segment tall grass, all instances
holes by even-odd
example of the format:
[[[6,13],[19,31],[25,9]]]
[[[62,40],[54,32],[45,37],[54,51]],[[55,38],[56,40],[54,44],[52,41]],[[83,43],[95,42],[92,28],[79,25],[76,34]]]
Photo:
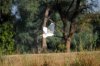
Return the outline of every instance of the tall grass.
[[[18,55],[9,55],[0,57],[0,66],[100,66],[100,51],[96,52],[82,52],[76,53],[78,52],[66,53],[56,53],[42,54],[32,54]]]

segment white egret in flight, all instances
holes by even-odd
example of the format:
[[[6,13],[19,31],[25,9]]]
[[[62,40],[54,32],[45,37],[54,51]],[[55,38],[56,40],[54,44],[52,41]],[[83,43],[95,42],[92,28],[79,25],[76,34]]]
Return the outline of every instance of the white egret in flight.
[[[44,31],[43,36],[45,38],[51,36],[53,36],[54,35],[55,25],[56,24],[52,23],[47,27],[43,27],[43,33]]]

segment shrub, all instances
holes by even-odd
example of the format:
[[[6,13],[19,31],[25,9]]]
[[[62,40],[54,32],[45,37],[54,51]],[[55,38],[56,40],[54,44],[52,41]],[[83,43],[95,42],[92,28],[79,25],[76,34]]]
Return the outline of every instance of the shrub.
[[[11,54],[13,52],[14,48],[14,42],[13,38],[14,34],[13,29],[13,25],[7,22],[8,23],[0,24],[0,54]]]

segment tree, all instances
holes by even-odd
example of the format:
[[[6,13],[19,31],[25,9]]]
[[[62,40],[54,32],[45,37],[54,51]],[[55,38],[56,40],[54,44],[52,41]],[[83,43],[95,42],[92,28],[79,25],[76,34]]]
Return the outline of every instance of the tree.
[[[50,11],[48,11],[50,15],[51,13],[49,12],[58,12],[60,15],[63,22],[63,27],[64,25],[63,30],[63,36],[65,41],[67,52],[70,52],[70,46],[72,37],[76,29],[75,29],[77,25],[77,21],[78,19],[77,18],[81,13],[90,8],[91,8],[91,5],[95,5],[90,3],[90,4],[85,3],[88,1],[86,0],[72,0],[68,1],[70,0],[64,1],[60,1],[57,0],[53,1],[46,1],[46,4],[47,8],[45,12],[46,13],[49,7]],[[69,20],[70,24],[70,27],[67,33],[66,32],[67,28],[66,27],[68,26],[66,26]],[[44,39],[43,41],[46,47],[46,42],[44,42]],[[47,18],[50,16],[48,15],[46,18]],[[43,19],[45,20],[45,18]],[[44,22],[45,25],[45,21]],[[69,5],[66,5],[67,4]],[[46,21],[47,23],[47,20]]]
[[[13,25],[11,17],[11,10],[10,9],[12,4],[12,0],[0,0],[0,5],[1,3],[0,8],[0,12],[1,10],[0,15],[0,53],[3,54],[9,54],[13,53],[14,49],[14,42],[13,38],[14,36]]]
[[[53,44],[58,47],[58,45],[57,44],[60,44],[55,41],[57,39],[59,41],[64,39],[65,40],[60,43],[61,44],[65,44],[68,51],[70,51],[70,47],[72,36],[75,32],[76,31],[77,23],[79,19],[79,15],[81,17],[80,15],[86,11],[87,11],[88,7],[89,9],[91,4],[86,4],[86,0],[57,0],[49,1],[51,0],[44,1],[46,0],[40,0],[38,1],[34,0],[28,1],[30,0],[23,0],[25,1],[21,0],[16,0],[16,1],[12,3],[16,5],[17,5],[18,11],[14,16],[15,17],[20,17],[20,19],[15,18],[14,20],[13,18],[14,25],[14,29],[15,33],[16,33],[14,38],[16,47],[16,51],[19,52],[23,53],[26,52],[34,52],[40,50],[39,48],[41,45],[43,49],[44,50],[48,48],[49,46],[50,48],[50,43]],[[42,28],[44,26],[48,26],[49,22],[50,23],[49,19],[50,19],[56,23],[56,28],[57,28],[55,32],[56,32],[55,36],[51,38],[56,39],[54,40],[48,40],[52,37],[49,38],[48,36],[47,40],[40,35],[43,35],[40,33],[43,33]],[[61,35],[60,38],[56,36],[58,35],[57,31],[60,30],[61,28],[62,33],[59,31]],[[54,19],[56,18],[55,14],[58,13],[59,15],[59,16],[58,20]],[[58,23],[60,27],[59,29],[57,25]],[[63,25],[60,25],[61,23],[58,22],[62,22]],[[42,46],[41,43],[41,41],[42,42]],[[62,36],[63,33],[63,38]],[[54,43],[58,43],[56,44]],[[42,38],[42,41],[41,40]],[[47,44],[46,42],[47,41]],[[51,41],[53,42],[50,42]]]
[[[46,27],[46,24],[48,20],[49,16],[49,12],[50,8],[48,7],[47,6],[46,11],[44,17],[44,22],[43,27]],[[46,51],[47,47],[46,40],[46,38],[42,37],[42,43],[43,41],[42,45],[43,51]],[[44,33],[43,32],[43,34],[44,34]]]
[[[91,50],[89,51],[97,49],[96,48],[96,42],[98,38],[98,34],[100,33],[94,32],[94,28],[97,26],[94,27],[92,23],[92,20],[96,19],[92,17],[96,17],[96,15],[92,14],[85,14],[80,18],[79,19],[78,26],[75,34],[74,35],[73,39],[72,37],[73,41],[72,39],[73,52],[74,50],[78,51]],[[93,21],[93,23],[94,23],[94,22]],[[96,23],[96,22],[95,21],[95,23]]]
[[[34,52],[32,53],[38,52],[38,46],[40,46],[40,38],[42,38],[41,33],[42,33],[41,29],[42,31],[41,26],[42,28],[42,18],[40,17],[43,17],[42,12],[43,14],[43,9],[41,9],[41,7],[39,3],[41,2],[39,1],[34,0],[28,1],[30,0],[23,0],[25,1],[21,0],[19,1],[17,1],[17,3],[21,19],[15,23],[15,26],[16,30],[15,28],[16,33],[15,37],[16,45],[17,52],[23,53],[26,52]]]

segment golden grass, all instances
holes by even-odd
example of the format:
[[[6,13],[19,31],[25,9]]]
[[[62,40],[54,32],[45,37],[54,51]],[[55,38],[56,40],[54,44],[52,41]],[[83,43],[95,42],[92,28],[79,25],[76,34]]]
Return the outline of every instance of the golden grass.
[[[17,55],[9,55],[0,57],[0,66],[100,66],[100,51],[96,52],[97,51],[93,52],[82,52],[76,53],[78,52],[64,53],[55,53],[41,54],[31,54]]]

